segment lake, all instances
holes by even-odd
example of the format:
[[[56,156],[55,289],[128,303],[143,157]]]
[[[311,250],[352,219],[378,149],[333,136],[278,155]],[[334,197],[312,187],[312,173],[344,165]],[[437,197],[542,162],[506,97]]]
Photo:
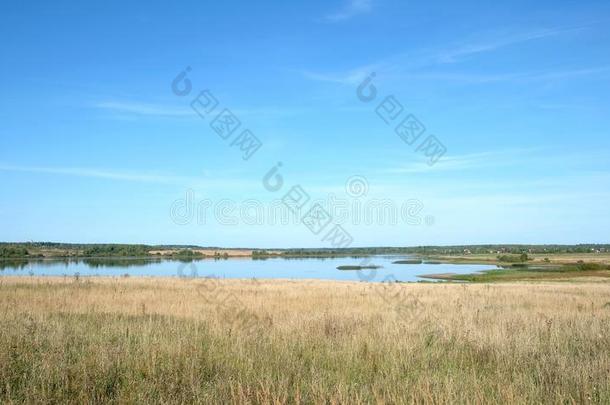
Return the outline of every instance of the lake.
[[[322,258],[280,258],[254,259],[248,258],[206,259],[187,261],[160,259],[110,258],[22,260],[8,260],[0,261],[0,276],[76,276],[111,276],[196,277],[279,279],[314,279],[356,281],[398,281],[409,282],[424,280],[421,276],[442,273],[466,274],[498,268],[492,265],[452,264],[394,264],[393,261],[409,259],[405,256],[389,256],[385,255],[365,258],[344,257]],[[378,269],[348,270],[337,270],[338,266],[352,266],[362,264],[382,266]]]

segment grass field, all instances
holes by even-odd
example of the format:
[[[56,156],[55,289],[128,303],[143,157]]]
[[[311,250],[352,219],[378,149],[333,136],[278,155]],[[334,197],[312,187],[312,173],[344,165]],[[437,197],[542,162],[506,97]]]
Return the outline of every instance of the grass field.
[[[460,284],[374,284],[310,281],[198,280],[128,278],[106,279],[16,278],[0,278],[0,401],[72,403],[112,401],[228,403],[394,403],[417,402],[504,403],[610,403],[610,283]]]

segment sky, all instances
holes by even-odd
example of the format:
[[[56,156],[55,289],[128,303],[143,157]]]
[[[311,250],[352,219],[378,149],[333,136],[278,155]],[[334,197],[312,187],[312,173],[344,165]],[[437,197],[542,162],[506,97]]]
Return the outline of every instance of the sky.
[[[610,4],[606,1],[413,2],[382,0],[180,2],[138,1],[3,1],[0,11],[0,240],[108,243],[189,244],[231,247],[331,247],[325,235],[338,224],[350,237],[352,246],[397,246],[496,243],[608,243],[610,186]],[[414,117],[424,131],[411,144],[397,134],[396,126]],[[325,209],[325,226],[311,227],[301,221],[317,203]],[[241,124],[228,134],[216,127],[226,108]],[[285,214],[296,190],[307,196],[300,212]],[[435,156],[426,155],[428,141],[438,142]]]

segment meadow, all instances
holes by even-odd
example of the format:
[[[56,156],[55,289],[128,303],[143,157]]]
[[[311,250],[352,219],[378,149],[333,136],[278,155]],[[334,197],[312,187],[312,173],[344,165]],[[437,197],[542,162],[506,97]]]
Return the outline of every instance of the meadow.
[[[82,278],[4,277],[0,281],[0,399],[2,403],[169,402],[282,404],[286,403],[404,403],[423,402],[446,403],[610,403],[610,282],[560,282],[473,284],[438,283],[388,284],[327,281],[166,279],[160,278]]]

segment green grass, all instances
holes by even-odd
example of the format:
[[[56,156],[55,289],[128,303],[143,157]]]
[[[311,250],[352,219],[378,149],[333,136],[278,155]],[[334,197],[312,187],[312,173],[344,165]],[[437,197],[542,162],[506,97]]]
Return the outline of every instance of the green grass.
[[[521,281],[566,280],[572,280],[576,278],[598,277],[610,279],[610,270],[605,266],[590,264],[571,266],[555,266],[532,268],[525,266],[514,265],[506,268],[494,270],[489,270],[478,273],[468,274],[455,274],[443,275],[437,278],[452,281],[472,282],[485,283],[494,282]]]

